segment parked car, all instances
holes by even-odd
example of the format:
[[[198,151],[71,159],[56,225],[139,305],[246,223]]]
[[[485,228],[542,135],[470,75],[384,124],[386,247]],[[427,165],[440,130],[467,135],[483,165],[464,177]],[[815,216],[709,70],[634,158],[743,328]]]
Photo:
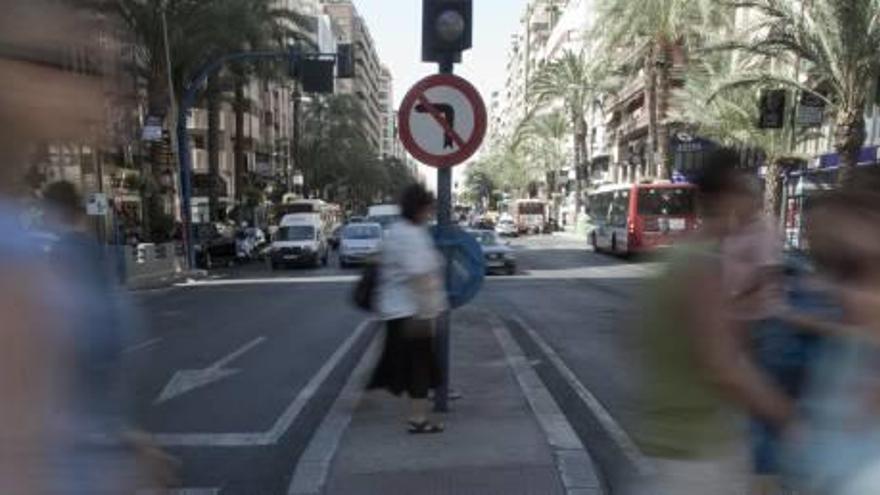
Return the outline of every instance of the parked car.
[[[495,228],[495,232],[501,236],[514,237],[518,236],[518,230],[513,220],[508,218],[499,221]]]
[[[193,230],[193,245],[197,267],[205,269],[212,269],[221,266],[230,266],[234,264],[237,258],[238,253],[236,239],[232,236],[222,235],[214,224],[208,223],[204,224],[197,224]]]
[[[482,248],[486,266],[487,273],[503,273],[509,275],[515,275],[517,268],[515,253],[508,243],[501,240],[496,232],[491,230],[471,230],[470,232],[476,239]]]
[[[269,258],[269,264],[273,270],[290,265],[310,265],[315,267],[326,266],[329,258],[329,249],[327,241],[319,220],[312,214],[291,214],[284,217],[272,240]]]
[[[375,223],[360,223],[347,225],[341,232],[339,253],[340,267],[345,268],[357,264],[362,264],[378,254],[383,235],[382,225]]]

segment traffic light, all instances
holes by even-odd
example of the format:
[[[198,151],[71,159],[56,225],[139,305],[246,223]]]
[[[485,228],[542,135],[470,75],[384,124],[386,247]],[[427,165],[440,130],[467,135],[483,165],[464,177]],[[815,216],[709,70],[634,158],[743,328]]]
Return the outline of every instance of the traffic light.
[[[422,57],[423,62],[437,62],[460,61],[461,52],[472,47],[472,25],[473,9],[472,0],[423,0]]]
[[[783,128],[785,119],[786,101],[786,91],[783,89],[774,89],[772,90],[767,90],[761,93],[759,103],[759,120],[758,127],[762,129],[778,129]]]

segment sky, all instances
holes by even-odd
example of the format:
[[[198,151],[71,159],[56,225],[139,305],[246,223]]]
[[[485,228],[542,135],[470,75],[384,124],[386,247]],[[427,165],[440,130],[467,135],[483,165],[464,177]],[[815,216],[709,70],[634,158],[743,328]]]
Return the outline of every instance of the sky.
[[[365,21],[374,40],[380,60],[390,68],[394,81],[394,97],[396,107],[409,87],[422,78],[437,71],[437,65],[421,63],[421,0],[352,0]],[[474,0],[473,48],[463,54],[463,63],[456,65],[455,73],[469,80],[481,93],[488,106],[492,91],[501,90],[504,84],[507,53],[511,37],[516,31],[519,19],[525,10],[526,0]],[[433,188],[435,173],[431,172],[427,174],[429,186]],[[456,178],[460,175],[456,169]]]

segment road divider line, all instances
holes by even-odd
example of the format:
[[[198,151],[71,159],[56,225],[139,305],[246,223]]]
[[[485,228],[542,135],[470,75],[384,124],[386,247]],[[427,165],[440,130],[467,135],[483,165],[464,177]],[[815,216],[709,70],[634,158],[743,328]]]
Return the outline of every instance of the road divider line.
[[[361,323],[330,357],[319,370],[300,391],[275,422],[271,428],[264,432],[234,433],[155,433],[150,436],[156,444],[167,447],[254,447],[275,445],[288,430],[306,406],[314,397],[332,373],[361,337],[374,323],[374,319],[367,319]]]
[[[521,327],[547,358],[594,416],[596,420],[629,461],[641,471],[648,469],[648,463],[638,447],[628,434],[612,416],[607,409],[583,384],[553,348],[529,325],[520,316],[511,316],[510,318]]]
[[[297,463],[288,488],[288,495],[320,495],[323,491],[339,444],[348,427],[361,399],[373,368],[381,350],[381,339],[377,333],[324,419]]]
[[[274,426],[267,433],[272,443],[276,443],[291,425],[307,404],[314,396],[333,371],[350,351],[363,334],[374,324],[374,319],[368,319],[361,323],[356,329],[312,378],[276,422]]]
[[[507,362],[530,406],[552,450],[557,470],[567,495],[600,495],[604,492],[593,461],[580,439],[552,396],[535,371],[519,345],[502,322],[494,317],[493,331],[504,352]]]
[[[129,354],[137,352],[155,346],[163,340],[162,338],[155,338],[140,343],[127,348],[123,350],[123,354]]]
[[[203,287],[239,286],[248,285],[278,285],[340,283],[354,282],[358,280],[359,275],[328,275],[326,276],[304,277],[280,277],[258,278],[225,279],[209,280],[190,280],[182,283],[176,284],[176,287],[190,288]]]

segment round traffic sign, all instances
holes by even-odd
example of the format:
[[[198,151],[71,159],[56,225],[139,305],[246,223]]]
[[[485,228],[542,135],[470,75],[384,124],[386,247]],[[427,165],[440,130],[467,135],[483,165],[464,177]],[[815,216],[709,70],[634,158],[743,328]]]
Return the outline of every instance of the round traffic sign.
[[[449,226],[435,226],[432,230],[433,237],[436,245],[446,258],[446,287],[450,305],[455,309],[468,303],[479,293],[484,280],[486,267],[481,247],[474,237],[455,225]]]
[[[474,154],[481,144],[486,132],[487,116],[485,105],[478,91],[465,79],[449,74],[427,76],[419,82],[404,97],[399,112],[399,130],[401,142],[410,154],[422,163],[439,168],[454,166],[464,162]]]

